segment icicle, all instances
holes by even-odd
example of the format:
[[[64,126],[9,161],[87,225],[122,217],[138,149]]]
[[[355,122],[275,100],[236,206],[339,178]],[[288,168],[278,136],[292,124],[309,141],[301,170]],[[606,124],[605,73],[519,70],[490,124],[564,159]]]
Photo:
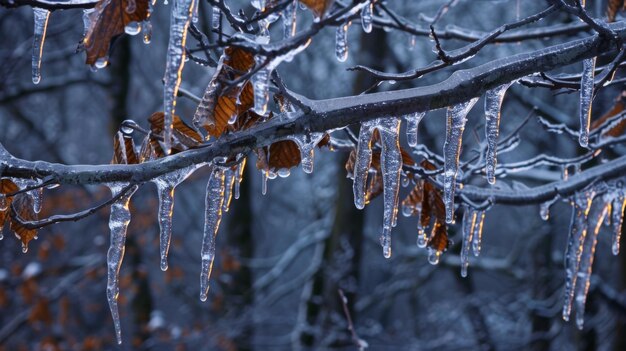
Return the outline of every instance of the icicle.
[[[223,170],[224,176],[224,198],[222,212],[228,212],[232,198],[233,188],[234,184],[236,180],[236,175],[238,174],[238,170],[232,170],[231,168],[227,168]]]
[[[41,211],[43,202],[43,189],[42,187],[29,191],[29,193],[33,200],[33,211],[38,214]]]
[[[33,7],[34,19],[34,32],[32,54],[32,80],[34,84],[38,84],[41,79],[41,74],[40,70],[41,66],[41,62],[47,27],[50,11],[44,9]]]
[[[252,78],[252,83],[254,91],[254,112],[262,116],[266,114],[267,110],[267,106],[269,101],[269,78],[270,72],[267,66],[258,70],[256,74]],[[257,66],[262,66],[265,62],[265,57],[261,56],[255,56],[255,62]]]
[[[596,217],[595,215],[588,228],[592,230],[591,235],[587,235],[582,248],[582,253],[580,266],[577,275],[577,283],[575,295],[576,307],[576,323],[579,329],[583,330],[585,305],[589,288],[598,235],[604,218],[607,215],[608,207],[602,204],[602,207]]]
[[[268,171],[266,171],[262,170],[262,195],[266,195],[267,191],[267,185],[268,175]]]
[[[87,32],[92,23],[91,17],[91,13],[92,13],[96,10],[93,8],[89,9],[84,9],[83,12],[83,18],[82,16],[84,26],[84,30],[83,34],[84,36]]]
[[[427,112],[417,112],[412,114],[405,116],[405,119],[407,123],[407,139],[409,146],[413,147],[417,146],[418,142],[418,128],[419,124]]]
[[[362,8],[361,17],[361,21],[364,32],[369,33],[372,31],[373,13],[373,5],[371,1],[370,1]]]
[[[362,122],[360,131],[356,154],[356,159],[354,167],[354,171],[353,190],[355,205],[357,209],[363,209],[365,206],[365,197],[367,182],[367,177],[370,168],[372,157],[371,140],[376,121]]]
[[[313,172],[314,150],[317,145],[324,135],[324,133],[309,133],[311,132],[300,135],[295,135],[290,137],[289,139],[295,142],[298,146],[300,150],[301,154],[301,165],[304,172],[309,174]]]
[[[595,65],[596,57],[583,60],[583,69],[581,78],[580,93],[580,121],[579,142],[582,147],[587,147],[589,139],[589,134],[592,99],[593,101]]]
[[[213,6],[212,9],[212,21],[211,19],[213,29],[217,29],[220,27],[221,9],[217,6]]]
[[[172,129],[172,123],[175,112],[176,101],[182,73],[185,62],[185,44],[187,33],[191,18],[192,8],[195,0],[175,0],[171,14],[170,25],[170,34],[167,52],[166,66],[164,80],[164,116],[163,139],[163,145],[165,154],[169,154],[171,149]]]
[[[240,195],[240,184],[242,181],[243,177],[243,173],[245,169],[246,161],[248,159],[243,159],[241,163],[238,164],[237,169],[235,176],[234,195],[234,199],[239,199]]]
[[[585,191],[574,195],[571,225],[568,241],[565,254],[566,278],[564,301],[562,316],[565,321],[568,321],[570,316],[578,272],[581,260],[583,244],[587,233],[587,220],[595,192],[593,191]]]
[[[348,57],[348,44],[347,39],[348,29],[350,25],[349,21],[338,26],[336,30],[336,45],[335,52],[337,60],[341,62],[345,62]]]
[[[472,249],[474,256],[479,257],[481,249],[482,241],[483,226],[485,217],[485,211],[477,211],[476,216],[476,221],[474,227],[474,231],[472,245]]]
[[[400,183],[400,174],[402,166],[402,160],[400,152],[399,139],[399,132],[401,120],[398,118],[382,118],[375,121],[377,124],[376,128],[379,130],[382,145],[381,160],[381,168],[383,180],[384,213],[383,218],[383,229],[380,241],[383,248],[383,253],[385,258],[391,257],[391,229],[397,225],[398,200]]]
[[[612,217],[611,221],[613,226],[612,249],[613,255],[619,255],[621,235],[623,220],[623,215],[624,209],[626,205],[626,198],[623,192],[620,190],[617,195],[613,200],[612,205]]]
[[[111,241],[107,256],[108,276],[107,287],[107,297],[114,324],[116,338],[119,345],[122,341],[121,336],[121,328],[117,301],[119,294],[119,273],[124,254],[127,228],[131,218],[131,214],[129,210],[129,202],[131,197],[138,188],[134,186],[111,205],[109,224]],[[110,189],[113,196],[117,196],[128,185],[120,183],[106,184]]]
[[[152,25],[150,20],[145,20],[142,26],[144,35],[143,36],[143,40],[144,44],[148,44],[151,42],[152,32]]]
[[[485,118],[486,116],[485,132],[487,144],[486,159],[486,171],[487,181],[491,184],[495,184],[496,179],[495,174],[497,159],[497,143],[499,132],[499,128],[502,102],[507,89],[511,86],[511,82],[499,86],[486,92],[485,97]]]
[[[456,184],[456,178],[458,171],[458,167],[463,133],[467,119],[467,115],[478,99],[476,98],[448,108],[447,114],[446,137],[444,145],[444,202],[446,214],[446,223],[454,223],[454,196]]]
[[[198,167],[196,165],[185,168],[166,174],[154,179],[153,181],[157,187],[159,202],[159,211],[158,218],[160,230],[160,264],[161,270],[166,271],[168,268],[167,258],[170,245],[172,228],[172,219],[174,203],[174,193],[175,187],[190,176]]]
[[[297,23],[296,19],[297,13],[297,7],[298,1],[294,0],[286,6],[281,15],[283,22],[284,36],[285,40],[294,36],[296,32],[296,27]]]
[[[472,245],[475,228],[477,217],[477,212],[472,209],[467,207],[464,213],[462,225],[462,234],[463,240],[461,252],[460,256],[461,260],[461,276],[466,277],[469,264],[469,257],[470,249]]]
[[[202,263],[200,283],[200,297],[201,301],[206,301],[208,296],[209,284],[209,280],[215,256],[216,237],[219,227],[221,221],[224,198],[225,178],[223,170],[219,168],[214,168],[207,184],[205,206],[205,217],[204,234],[202,243],[201,254]]]
[[[549,219],[550,215],[549,211],[550,207],[560,199],[560,195],[559,197],[558,195],[552,199],[540,204],[540,216],[542,220],[546,221]]]

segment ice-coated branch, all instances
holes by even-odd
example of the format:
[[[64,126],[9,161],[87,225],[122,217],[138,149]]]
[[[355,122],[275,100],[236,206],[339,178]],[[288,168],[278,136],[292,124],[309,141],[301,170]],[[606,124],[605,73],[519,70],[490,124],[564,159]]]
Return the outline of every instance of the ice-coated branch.
[[[86,9],[93,8],[98,2],[98,0],[0,0],[0,6],[10,8],[25,6],[35,7],[50,10],[50,11],[57,10],[69,9],[78,8]]]
[[[275,119],[245,131],[234,133],[202,147],[138,165],[67,165],[18,159],[9,154],[4,148],[0,149],[0,166],[3,170],[3,176],[22,178],[34,177],[40,179],[48,177],[61,184],[98,184],[110,182],[122,182],[141,183],[170,172],[195,164],[207,162],[218,156],[245,154],[254,149],[304,132],[322,132],[334,130],[353,124],[385,116],[401,116],[414,112],[417,105],[424,110],[444,108],[480,96],[488,90],[538,71],[547,71],[592,57],[610,48],[611,40],[603,36],[595,35],[586,38],[548,47],[535,51],[499,59],[471,69],[454,72],[447,80],[430,86],[387,92],[322,100],[311,100],[293,93],[294,97],[310,108],[304,112],[300,112],[290,120]],[[557,191],[554,184],[526,191],[522,194],[501,190],[485,190],[467,186],[460,193],[473,200],[481,201],[493,197],[497,202],[513,203],[531,200],[535,202],[545,201],[557,193],[573,191],[582,184],[587,184],[595,177],[613,176],[626,169],[626,158],[620,158],[589,170],[573,177]],[[626,36],[626,23],[611,24],[612,29],[621,36]]]

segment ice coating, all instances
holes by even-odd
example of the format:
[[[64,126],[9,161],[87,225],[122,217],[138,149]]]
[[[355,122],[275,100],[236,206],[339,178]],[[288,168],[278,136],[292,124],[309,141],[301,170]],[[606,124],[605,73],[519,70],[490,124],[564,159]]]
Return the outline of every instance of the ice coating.
[[[369,33],[372,31],[373,15],[373,3],[369,0],[362,9],[361,12],[361,21],[364,32]]]
[[[283,23],[284,36],[285,40],[294,36],[296,32],[297,20],[296,22],[297,11],[297,7],[298,0],[293,0],[287,5],[281,14],[282,19]]]
[[[476,211],[476,218],[474,227],[474,231],[472,243],[472,249],[474,256],[479,257],[482,245],[482,239],[483,227],[485,216],[485,211]]]
[[[221,219],[224,199],[225,176],[223,170],[216,167],[213,170],[207,185],[206,191],[205,210],[205,217],[204,232],[201,250],[201,260],[200,297],[201,301],[206,301],[208,296],[209,282],[211,272],[215,256],[216,237]]]
[[[619,254],[620,248],[620,243],[623,220],[624,207],[626,206],[626,198],[624,192],[619,189],[618,193],[613,200],[611,207],[612,208],[611,219],[611,223],[613,227],[612,247],[612,251],[613,255]]]
[[[446,214],[446,223],[454,223],[454,196],[456,184],[456,178],[458,171],[459,160],[463,133],[467,119],[467,115],[478,99],[473,99],[448,108],[447,114],[446,137],[443,150],[444,156],[444,202]]]
[[[418,142],[418,130],[419,124],[427,112],[416,112],[406,116],[405,115],[405,119],[407,123],[406,131],[407,135],[407,141],[409,146],[413,147],[417,146]]]
[[[257,72],[252,78],[252,83],[254,91],[254,112],[262,116],[266,114],[267,110],[267,106],[269,101],[269,79],[270,71],[266,64],[264,68],[263,66],[265,63],[265,57],[261,56],[255,56],[255,62],[257,67],[261,67]]]
[[[501,113],[501,106],[506,92],[512,83],[506,83],[486,92],[485,97],[485,118],[486,116],[485,132],[487,144],[486,159],[486,171],[487,181],[491,184],[495,184],[496,179],[495,174],[497,159],[497,142],[499,134],[499,129]]]
[[[125,250],[125,244],[127,228],[130,222],[131,218],[129,207],[129,203],[132,196],[137,189],[137,186],[132,186],[127,192],[118,199],[111,205],[111,209],[109,222],[110,234],[110,245],[107,255],[108,276],[107,283],[107,297],[114,325],[116,337],[118,344],[122,344],[121,333],[121,327],[118,307],[119,285],[119,273]],[[123,183],[106,184],[110,188],[113,198],[121,193],[128,185]]]
[[[172,129],[172,123],[176,105],[176,100],[181,80],[181,77],[185,62],[185,45],[188,29],[191,19],[195,0],[175,0],[172,9],[170,21],[170,34],[166,59],[166,66],[164,78],[164,116],[163,141],[164,153],[169,154],[171,149]]]
[[[345,22],[345,23],[338,25],[336,31],[336,39],[335,54],[338,61],[343,62],[347,61],[348,55],[348,44],[347,39],[348,29],[350,25],[350,22]]]
[[[50,11],[40,8],[33,7],[34,21],[34,30],[32,54],[32,80],[34,84],[38,84],[41,79],[41,70],[40,72],[43,49]]]
[[[580,121],[579,142],[581,146],[586,147],[589,141],[589,133],[591,113],[591,107],[593,98],[594,86],[595,67],[596,57],[583,60],[583,69],[581,77],[580,90]]]
[[[601,206],[595,206],[589,217],[588,229],[591,230],[582,244],[582,252],[580,266],[576,274],[577,280],[575,295],[576,317],[576,323],[579,329],[583,330],[584,318],[584,311],[590,283],[590,278],[592,273],[592,269],[599,232],[610,205],[601,203]]]

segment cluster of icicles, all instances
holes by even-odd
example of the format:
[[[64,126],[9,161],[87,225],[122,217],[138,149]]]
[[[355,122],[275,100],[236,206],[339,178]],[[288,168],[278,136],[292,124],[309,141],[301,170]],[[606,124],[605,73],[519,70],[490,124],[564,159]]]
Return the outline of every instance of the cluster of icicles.
[[[603,190],[596,186],[574,196],[572,200],[573,207],[572,228],[567,248],[567,263],[566,300],[562,317],[568,319],[575,299],[578,325],[582,327],[582,318],[597,237],[601,223],[610,221],[614,227],[613,253],[617,254],[625,195],[621,187],[603,184]],[[375,128],[379,132],[382,146],[381,163],[384,188],[384,207],[382,232],[380,240],[385,258],[391,257],[391,231],[397,222],[399,188],[401,183],[402,163],[399,143],[400,117],[385,117],[363,122],[360,130],[354,173],[354,200],[357,208],[364,208],[367,179],[372,159],[371,139]],[[245,160],[234,169],[213,165],[206,191],[204,234],[201,251],[202,264],[201,271],[200,298],[205,302],[209,289],[209,279],[215,255],[216,235],[223,212],[228,211],[232,193],[237,199]],[[164,98],[165,122],[163,148],[170,151],[171,127],[182,70],[185,62],[185,41],[190,21],[196,21],[198,0],[174,0],[172,11],[165,77]],[[128,204],[137,187],[128,188],[128,184],[114,183],[108,185],[113,195],[126,191],[111,207],[110,221],[111,243],[107,256],[108,268],[107,296],[114,322],[117,340],[121,343],[121,332],[117,301],[119,293],[119,271],[124,253],[126,231],[131,218]],[[446,223],[454,223],[454,194],[456,187],[462,138],[468,114],[478,98],[448,108],[446,136],[443,150],[444,158],[443,187]],[[174,188],[202,165],[197,165],[158,177],[153,181],[157,186],[159,198],[160,252],[162,270],[168,269],[167,258],[171,237]],[[485,96],[486,136],[486,176],[489,183],[496,183],[496,154],[502,99],[511,82],[488,91]],[[466,277],[470,251],[479,255],[485,210],[466,206],[462,224],[461,274]],[[270,60],[259,55],[254,60],[260,68],[252,78],[254,93],[254,111],[261,115],[267,114],[269,77],[274,68],[306,48],[308,43],[287,54]],[[580,94],[580,144],[587,147],[589,139],[589,119],[593,94],[595,59],[584,60]],[[35,26],[32,68],[33,82],[37,84],[40,80],[41,57],[49,14],[47,10],[34,8]],[[310,173],[313,168],[313,149],[323,134],[290,137],[301,147],[303,169]],[[298,0],[294,0],[281,13],[285,39],[295,35]],[[346,22],[336,28],[336,58],[344,62],[348,57],[347,34],[350,23]],[[419,111],[404,117],[407,124],[407,137],[410,147],[418,144],[417,127],[427,111]],[[215,104],[210,85],[193,119],[204,119]],[[272,14],[261,21],[259,33],[255,38],[244,38],[260,43],[269,43],[269,24],[280,16]],[[372,2],[365,2],[355,9],[361,11],[361,23],[365,32],[372,31]],[[127,33],[138,34],[143,26],[145,43],[150,41],[150,21],[141,24],[135,23],[128,26]],[[426,247],[430,236],[424,228],[418,227],[418,246]],[[221,20],[220,8],[214,6],[212,16],[213,28],[219,28]],[[429,263],[438,263],[441,252],[429,248]],[[264,0],[252,0],[253,6],[262,11],[266,8]],[[266,190],[265,181],[277,175],[268,171],[263,174],[263,194]],[[84,10],[85,31],[90,25],[90,13],[94,10]],[[546,218],[552,201],[541,206],[541,217]],[[106,60],[96,62],[97,68],[105,67]],[[600,201],[591,201],[600,198],[602,206],[591,206]]]

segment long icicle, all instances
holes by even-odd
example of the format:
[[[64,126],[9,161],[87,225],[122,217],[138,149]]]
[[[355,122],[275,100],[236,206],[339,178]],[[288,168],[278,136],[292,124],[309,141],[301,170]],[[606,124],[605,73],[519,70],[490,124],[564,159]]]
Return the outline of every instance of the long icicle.
[[[362,8],[361,15],[361,21],[363,30],[365,33],[369,33],[372,31],[373,13],[373,4],[371,1],[367,1],[369,2]]]
[[[583,60],[583,68],[580,87],[580,121],[579,142],[581,146],[586,147],[589,141],[589,134],[591,111],[591,107],[593,98],[595,69],[596,57]]]
[[[595,192],[588,190],[574,195],[571,225],[568,241],[565,254],[566,278],[562,316],[565,321],[569,321],[574,296],[574,292],[582,254],[583,243],[587,234],[587,220]]]
[[[160,230],[160,268],[165,272],[168,268],[168,254],[171,240],[172,226],[172,219],[174,204],[174,193],[176,186],[189,177],[195,170],[199,168],[199,165],[193,165],[188,167],[172,172],[156,178],[153,181],[157,187],[159,202],[159,207],[158,218]]]
[[[359,209],[363,209],[365,206],[365,196],[367,183],[367,179],[372,159],[371,139],[375,125],[375,121],[367,121],[362,123],[359,134],[354,171],[353,190],[355,206]]]
[[[456,184],[456,178],[458,171],[458,167],[463,133],[467,119],[467,115],[478,99],[476,98],[448,108],[447,114],[446,137],[443,150],[444,154],[444,201],[446,216],[446,223],[454,223],[454,196]]]
[[[132,196],[137,189],[135,185],[125,194],[111,205],[109,225],[110,231],[110,245],[107,255],[108,276],[107,285],[107,297],[114,325],[116,337],[118,344],[122,344],[121,333],[121,327],[118,307],[119,285],[119,272],[123,260],[125,249],[126,232],[131,219],[129,207],[129,202]],[[125,188],[126,184],[116,183],[108,185],[111,191],[112,196],[116,196]]]
[[[579,329],[582,330],[584,322],[584,313],[586,301],[590,283],[590,280],[597,242],[599,232],[610,205],[610,203],[606,204],[602,203],[602,206],[596,215],[592,216],[593,219],[588,227],[592,230],[591,235],[587,235],[583,245],[581,261],[578,273],[577,274],[578,277],[575,295],[576,311],[576,323]]]
[[[215,256],[216,239],[221,219],[224,199],[225,177],[223,170],[217,167],[212,170],[212,172],[206,188],[205,213],[204,233],[201,251],[201,258],[200,297],[201,301],[207,301],[209,286],[209,281]]]
[[[398,201],[400,182],[400,176],[402,165],[402,161],[399,142],[399,131],[401,122],[400,118],[390,118],[379,119],[377,128],[380,134],[382,146],[381,161],[381,168],[383,180],[384,213],[383,216],[383,231],[380,239],[383,250],[384,258],[391,258],[391,229],[396,226],[398,207]]]
[[[32,82],[37,85],[41,79],[41,72],[40,72],[43,49],[47,28],[48,21],[50,13],[47,9],[33,7],[34,21],[34,32],[32,52]]]
[[[185,62],[185,44],[189,25],[191,20],[194,2],[199,0],[175,0],[171,14],[170,25],[170,34],[167,52],[166,67],[164,78],[164,115],[163,138],[164,153],[169,154],[171,149],[172,129],[172,123],[175,112],[176,100],[181,80],[181,77]]]
[[[612,209],[612,216],[611,220],[613,228],[612,247],[612,251],[613,255],[618,255],[620,250],[620,243],[623,220],[623,215],[626,204],[626,198],[624,192],[619,189],[618,193],[614,199],[611,207]]]
[[[348,57],[348,41],[347,37],[348,31],[350,25],[350,21],[344,23],[337,26],[336,31],[336,38],[335,53],[336,57],[339,62],[345,62]]]
[[[512,83],[506,83],[486,92],[485,97],[485,118],[486,116],[485,132],[487,144],[486,161],[486,171],[487,181],[491,184],[495,184],[495,172],[497,160],[497,142],[499,134],[499,129],[501,114],[501,106],[506,92]]]
[[[485,216],[485,211],[484,210],[480,211],[477,211],[477,215],[476,222],[474,228],[474,233],[472,243],[472,249],[474,256],[478,257],[480,255],[482,244],[482,239],[483,227]]]

